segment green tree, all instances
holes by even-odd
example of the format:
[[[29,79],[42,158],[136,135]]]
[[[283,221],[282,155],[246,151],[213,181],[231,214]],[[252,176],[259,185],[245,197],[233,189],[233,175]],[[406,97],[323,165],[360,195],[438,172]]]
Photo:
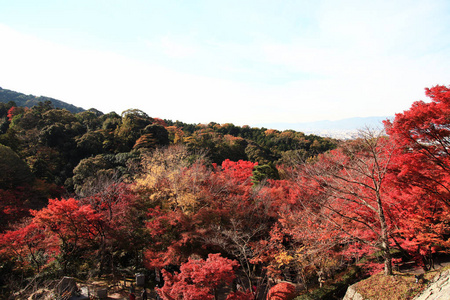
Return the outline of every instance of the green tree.
[[[272,153],[266,148],[264,148],[258,144],[254,142],[252,142],[247,145],[245,152],[249,160],[253,162],[257,162],[260,164],[266,164],[274,160]]]
[[[102,120],[99,118],[98,113],[101,113],[95,110],[93,111],[88,110],[90,111],[86,111],[78,113],[75,116],[81,124],[82,124],[86,127],[88,131],[93,131],[99,129],[102,124]]]
[[[130,109],[122,112],[122,121],[121,125],[117,129],[117,134],[118,138],[122,141],[126,148],[122,149],[129,152],[135,144],[138,139],[142,134],[145,127],[151,124],[154,120],[141,110],[135,109]]]
[[[156,124],[153,124],[146,126],[143,131],[143,134],[151,134],[155,140],[157,144],[163,146],[167,146],[169,143],[169,136],[168,132],[164,126]]]
[[[277,169],[273,163],[269,162],[268,164],[262,165],[256,165],[252,173],[252,182],[255,184],[259,183],[266,179],[272,179],[276,180],[280,179],[280,177]]]
[[[26,163],[20,159],[20,157],[10,148],[6,146],[0,144],[0,189],[11,189],[15,187],[33,183],[34,177]]]

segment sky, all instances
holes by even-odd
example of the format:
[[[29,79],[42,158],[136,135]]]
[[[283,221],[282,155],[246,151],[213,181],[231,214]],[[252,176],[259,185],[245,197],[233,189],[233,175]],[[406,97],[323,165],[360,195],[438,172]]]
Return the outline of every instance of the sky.
[[[254,126],[271,123],[294,123],[374,116],[392,116],[410,108],[414,101],[426,100],[424,87],[450,84],[450,1],[446,0],[387,0],[368,1],[336,0],[271,0],[185,0],[64,0],[0,0],[0,87],[27,94],[52,97],[86,109],[95,108],[105,113],[135,108],[146,112],[149,116],[192,123],[229,123]]]

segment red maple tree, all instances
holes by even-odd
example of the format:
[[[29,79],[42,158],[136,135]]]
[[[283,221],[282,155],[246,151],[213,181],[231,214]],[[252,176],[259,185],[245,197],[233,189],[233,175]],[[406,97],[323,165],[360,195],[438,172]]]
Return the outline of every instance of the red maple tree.
[[[158,293],[163,299],[170,300],[180,299],[193,300],[199,299],[212,300],[217,299],[217,294],[220,289],[231,285],[235,277],[235,272],[239,265],[236,261],[221,257],[220,254],[209,254],[207,260],[199,259],[190,259],[185,263],[181,265],[179,273],[171,274],[163,269],[162,271],[165,283],[161,289],[158,289]],[[246,298],[243,297],[243,293],[237,293],[230,292],[227,299],[247,299],[251,299],[249,294]],[[226,291],[223,288],[222,292]]]

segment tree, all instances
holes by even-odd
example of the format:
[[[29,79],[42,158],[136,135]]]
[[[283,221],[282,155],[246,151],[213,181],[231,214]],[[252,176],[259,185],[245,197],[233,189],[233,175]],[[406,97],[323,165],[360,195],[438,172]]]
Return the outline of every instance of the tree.
[[[256,165],[254,168],[252,176],[252,182],[255,184],[259,183],[266,179],[280,179],[280,177],[277,169],[273,163],[268,163],[270,164],[262,165]]]
[[[102,123],[101,119],[99,117],[102,113],[94,109],[91,109],[91,110],[78,113],[75,116],[79,121],[82,124],[86,127],[88,131],[93,131],[98,129],[101,127]]]
[[[394,121],[385,121],[386,131],[394,142],[402,149],[401,162],[398,164],[399,168],[398,176],[402,181],[411,185],[420,186],[437,197],[448,206],[450,206],[450,95],[450,88],[443,86],[436,86],[430,89],[426,88],[426,94],[432,101],[428,103],[421,101],[415,102],[410,109],[399,114],[396,114]]]
[[[258,278],[262,270],[252,265],[251,260],[255,255],[252,249],[252,244],[262,238],[266,237],[281,205],[275,202],[269,192],[261,184],[258,189],[253,189],[251,178],[255,163],[244,161],[234,162],[226,159],[221,166],[213,165],[213,170],[208,169],[201,163],[186,163],[178,151],[174,153],[168,148],[162,156],[156,152],[145,165],[144,174],[136,181],[144,196],[148,194],[153,207],[149,211],[147,226],[153,241],[146,251],[146,266],[151,267],[162,267],[171,264],[180,264],[193,254],[204,255],[209,252],[220,252],[239,261],[243,276],[240,280],[242,286],[251,287],[267,279],[264,275]]]
[[[156,141],[156,144],[161,146],[165,146],[169,145],[169,134],[165,127],[161,125],[154,123],[153,124],[146,126],[143,131],[144,134],[151,134]]]
[[[100,275],[109,272],[116,275],[120,261],[119,257],[127,256],[130,265],[138,266],[142,263],[139,258],[141,250],[148,241],[148,237],[144,233],[144,221],[146,213],[145,209],[139,208],[136,200],[136,196],[130,185],[120,182],[120,179],[104,177],[88,190],[83,191],[88,195],[84,198],[80,199],[81,204],[88,205],[97,213],[101,216],[101,226],[98,226],[98,234],[96,238],[96,244],[99,246],[90,250],[92,254],[96,256],[97,265],[97,270]]]
[[[10,189],[16,187],[21,186],[32,183],[34,179],[34,177],[29,168],[12,149],[6,146],[0,144],[0,189]]]
[[[392,265],[389,239],[391,231],[385,210],[389,208],[391,204],[388,192],[386,179],[394,152],[395,148],[386,137],[382,136],[381,132],[377,133],[371,130],[361,131],[359,139],[345,143],[339,148],[319,156],[316,163],[303,165],[303,175],[314,185],[303,185],[304,188],[308,188],[315,193],[319,191],[316,200],[325,223],[331,223],[335,229],[338,229],[342,239],[347,243],[356,242],[360,244],[378,248],[383,252],[385,275],[392,275]],[[300,177],[297,182],[301,183]]]
[[[265,293],[261,288],[267,279],[263,266],[259,265],[260,261],[255,260],[259,250],[255,246],[259,241],[267,238],[270,230],[277,217],[278,209],[283,206],[284,199],[279,198],[277,191],[278,186],[269,181],[256,187],[252,184],[251,176],[256,163],[245,161],[234,162],[226,159],[221,167],[217,166],[211,174],[207,190],[207,204],[197,215],[196,219],[204,220],[200,225],[203,230],[201,236],[202,244],[213,249],[219,247],[220,251],[238,260],[241,266],[242,275],[239,279],[241,285],[250,288],[257,287],[255,294]]]
[[[39,211],[33,211],[34,218],[33,222],[50,233],[58,238],[59,242],[59,248],[61,253],[60,262],[62,264],[64,273],[71,271],[75,272],[76,266],[81,263],[80,256],[82,256],[84,251],[94,244],[99,233],[103,222],[100,214],[94,211],[90,205],[81,205],[79,201],[72,198],[59,200],[50,199],[47,207]]]
[[[10,260],[17,260],[17,261],[21,268],[25,269],[30,265],[38,274],[41,270],[41,268],[58,252],[55,248],[50,246],[51,242],[42,227],[37,225],[35,222],[31,221],[21,225],[15,230],[8,231],[0,235],[0,253],[6,254]]]
[[[15,187],[14,189],[4,190],[0,188],[0,232],[8,228],[13,224],[17,222],[20,222],[22,218],[28,216],[28,207],[26,203],[28,197],[24,187]]]
[[[25,112],[23,111],[26,110],[22,107],[12,107],[8,110],[7,117],[10,122],[12,122],[14,118],[15,117],[21,115],[21,114]]]
[[[450,106],[450,89],[445,86],[437,86],[425,89],[426,95],[430,98],[431,102],[420,101],[413,103],[410,109],[396,115],[393,121],[385,121],[386,131],[392,140],[400,150],[392,166],[393,174],[391,181],[395,181],[398,188],[395,198],[401,203],[402,210],[397,213],[401,216],[396,233],[401,240],[401,246],[407,250],[413,257],[421,257],[424,262],[429,251],[436,248],[448,249],[450,245],[448,238],[450,232],[447,225],[450,211]],[[426,264],[422,263],[426,270]]]
[[[77,120],[76,118],[72,113],[65,109],[52,109],[46,111],[42,114],[43,120],[42,119],[43,125],[43,126],[48,125],[46,126],[51,125],[56,123],[67,124],[69,125],[74,123],[78,121]]]
[[[149,117],[146,113],[140,110],[136,109],[130,109],[122,112],[122,122],[116,130],[117,135],[125,144],[127,151],[132,148],[136,141],[142,134],[144,128],[152,123],[153,119]]]
[[[392,211],[395,221],[395,225],[392,237],[398,248],[404,252],[410,257],[423,267],[426,272],[433,264],[432,257],[439,251],[446,252],[450,247],[450,228],[447,226],[450,215],[450,209],[432,193],[427,190],[417,186],[406,186],[395,177],[391,175],[390,180],[395,183],[399,187],[393,196],[398,205],[394,206]]]
[[[180,273],[171,274],[165,270],[162,270],[165,284],[158,292],[160,296],[167,300],[177,299],[194,300],[199,299],[212,300],[217,299],[217,293],[219,289],[225,285],[231,285],[235,277],[235,272],[239,265],[236,261],[221,257],[220,254],[209,254],[207,260],[199,259],[190,259],[180,267]],[[235,297],[234,293],[230,293],[227,299]],[[246,299],[251,299],[248,294]]]
[[[267,149],[257,144],[252,142],[253,143],[249,143],[245,149],[245,152],[249,160],[253,162],[257,162],[260,164],[267,164],[271,161],[273,161],[273,156],[271,152]]]
[[[102,125],[102,129],[107,130],[114,130],[119,127],[122,121],[121,116],[114,112],[110,112],[112,113],[105,114],[99,117],[99,119],[103,122]]]
[[[120,153],[115,155],[111,154],[102,154],[83,159],[79,163],[73,170],[74,175],[72,178],[71,183],[76,194],[83,197],[91,195],[91,191],[94,190],[98,193],[98,190],[105,187],[105,183],[119,182],[126,178],[132,176],[133,171],[131,166],[135,160],[139,160],[139,156],[135,153]]]
[[[143,161],[143,167],[142,174],[136,178],[136,188],[145,194],[154,206],[159,205],[165,209],[176,210],[180,210],[184,213],[192,213],[198,209],[200,198],[200,186],[204,181],[208,173],[205,166],[206,161],[203,154],[195,155],[190,153],[184,145],[176,145],[165,148],[157,149],[152,153],[146,156]]]
[[[102,152],[103,148],[104,134],[100,131],[90,131],[84,134],[85,135],[75,137],[76,145],[80,155],[84,156],[84,157],[98,154]]]
[[[294,285],[290,283],[286,282],[281,282],[272,287],[269,291],[267,298],[267,300],[291,300],[295,298],[296,296],[296,289]]]

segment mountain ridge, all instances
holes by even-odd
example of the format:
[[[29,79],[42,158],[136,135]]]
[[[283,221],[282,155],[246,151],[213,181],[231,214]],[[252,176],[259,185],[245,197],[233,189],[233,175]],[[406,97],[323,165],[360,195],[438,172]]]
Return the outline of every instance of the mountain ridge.
[[[44,102],[49,101],[52,103],[55,108],[59,108],[66,109],[72,113],[77,113],[85,111],[85,109],[68,103],[60,100],[48,97],[42,96],[27,95],[22,93],[6,89],[0,88],[0,102],[5,103],[12,101],[18,106],[27,107],[31,108],[36,105],[40,102]]]

